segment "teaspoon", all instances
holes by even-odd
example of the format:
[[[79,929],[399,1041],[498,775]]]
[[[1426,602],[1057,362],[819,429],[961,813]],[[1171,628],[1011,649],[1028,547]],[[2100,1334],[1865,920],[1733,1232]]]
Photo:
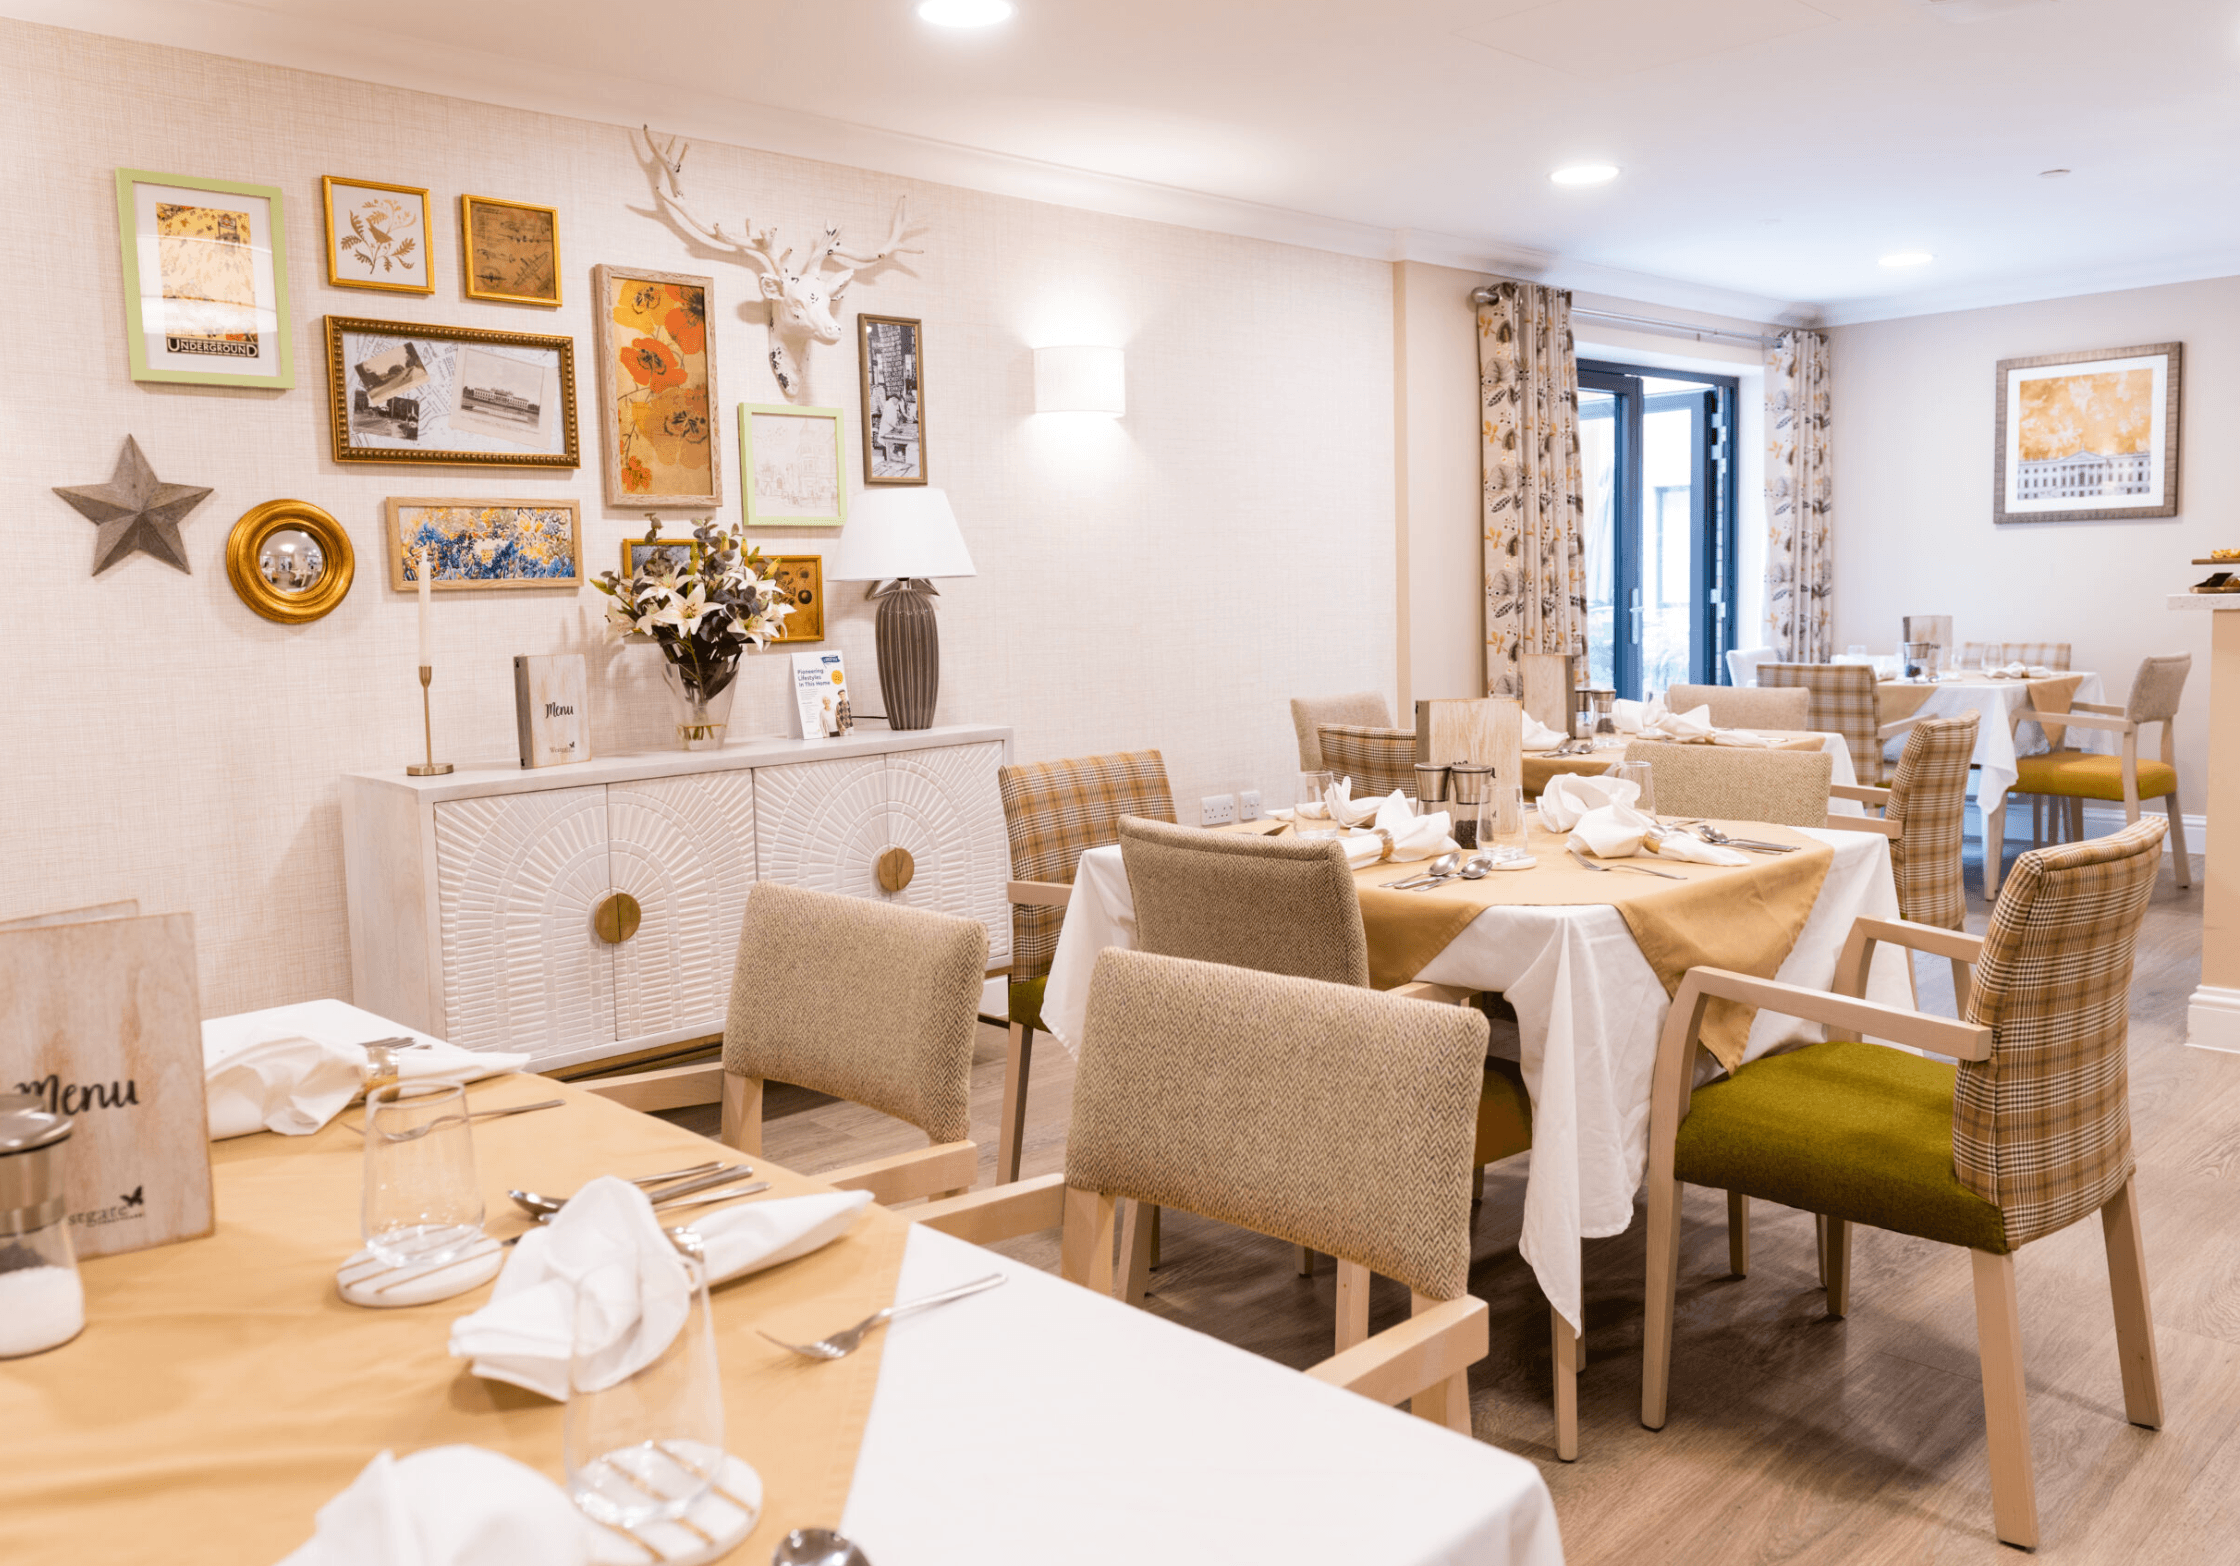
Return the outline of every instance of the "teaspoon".
[[[772,1566],[871,1566],[869,1559],[858,1546],[837,1532],[819,1528],[794,1529],[779,1541],[772,1554]]]

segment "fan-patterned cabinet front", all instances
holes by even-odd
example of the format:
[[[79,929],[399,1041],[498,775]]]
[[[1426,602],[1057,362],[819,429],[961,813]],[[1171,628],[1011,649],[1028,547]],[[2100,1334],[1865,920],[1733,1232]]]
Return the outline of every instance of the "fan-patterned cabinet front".
[[[755,876],[755,773],[745,770],[616,783],[606,790],[609,867],[613,888],[638,900],[643,919],[635,935],[614,947],[616,1037],[626,1040],[704,1027],[720,1031],[726,1012],[746,898]]]
[[[988,928],[990,965],[1009,963],[1012,915],[1003,890],[1009,876],[1009,843],[996,775],[1003,761],[1004,745],[993,742],[893,754],[888,759],[890,841],[913,856],[915,874],[895,900],[981,921]]]
[[[877,755],[769,766],[756,769],[755,847],[759,878],[857,897],[879,896],[874,867],[878,857],[889,845],[886,758]]]
[[[434,806],[444,1005],[443,1036],[464,1049],[525,1050],[541,1056],[605,1044],[614,1038],[613,967],[608,949],[593,932],[593,912],[609,890],[607,788],[594,786],[443,802]]]

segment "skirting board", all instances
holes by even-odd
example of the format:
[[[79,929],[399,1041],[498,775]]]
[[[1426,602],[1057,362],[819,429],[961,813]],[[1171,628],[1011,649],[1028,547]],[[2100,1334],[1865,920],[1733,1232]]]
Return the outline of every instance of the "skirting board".
[[[2083,811],[2086,837],[2107,836],[2119,830],[2126,824],[2121,805],[2088,803]],[[2009,794],[2005,820],[2007,843],[2028,842],[2031,828],[2030,795]],[[2188,855],[2198,858],[2206,854],[2208,846],[2207,822],[2204,815],[2187,812],[2183,814]],[[2162,817],[2164,813],[2158,801],[2142,802],[2142,816]],[[2166,836],[2164,853],[2175,852]],[[1980,839],[1980,812],[1976,812],[1979,822],[1973,835]],[[1977,810],[1972,796],[1968,806],[1973,813]]]
[[[2240,989],[2205,986],[2197,987],[2189,999],[2187,1046],[2213,1051],[2240,1054]]]

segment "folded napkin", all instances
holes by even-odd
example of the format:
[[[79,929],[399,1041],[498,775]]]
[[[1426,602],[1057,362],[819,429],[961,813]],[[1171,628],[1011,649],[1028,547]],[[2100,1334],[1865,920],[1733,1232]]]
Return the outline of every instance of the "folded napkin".
[[[1702,841],[1687,832],[1660,828],[1654,817],[1627,801],[1588,810],[1572,830],[1572,837],[1598,857],[1607,859],[1628,858],[1645,852],[1665,858],[1715,865],[1743,865],[1751,862],[1743,852]]]
[[[589,1525],[558,1485],[515,1459],[474,1445],[453,1445],[419,1451],[399,1460],[384,1450],[344,1490],[318,1510],[315,1536],[286,1557],[279,1566],[582,1566],[591,1559]]]
[[[1633,805],[1639,796],[1639,785],[1630,779],[1620,780],[1601,775],[1559,774],[1549,780],[1539,798],[1539,817],[1548,830],[1559,833],[1572,831],[1588,812],[1614,804]]]
[[[1987,666],[1984,672],[1989,679],[2042,679],[2054,677],[2058,672],[2046,667],[2029,665],[2019,662],[1996,666]]]
[[[1668,709],[1662,696],[1658,694],[1643,702],[1617,700],[1612,705],[1612,722],[1619,732],[1637,734],[1644,737],[1678,740],[1707,740],[1714,732],[1707,703],[1683,713],[1675,713]]]
[[[1522,716],[1522,749],[1527,752],[1544,752],[1558,748],[1567,742],[1568,736],[1539,722],[1529,711]]]
[[[368,1068],[368,1051],[348,1036],[369,1037],[360,1030],[320,1028],[314,1033],[278,1024],[251,1031],[246,1039],[204,1040],[209,1138],[219,1140],[268,1129],[285,1135],[310,1135],[323,1127],[363,1088]],[[527,1053],[474,1052],[418,1035],[420,1047],[396,1051],[399,1079],[466,1082],[517,1070],[531,1058]]]
[[[1775,737],[1744,729],[1717,729],[1711,736],[1713,745],[1747,748],[1771,748],[1779,745],[1783,742]]]
[[[1366,797],[1357,801],[1351,795],[1351,781],[1349,777],[1339,779],[1326,789],[1322,803],[1329,819],[1342,826],[1364,826],[1376,819],[1383,808],[1392,801],[1406,802],[1406,795],[1399,789],[1384,797]]]
[[[585,1369],[593,1385],[615,1385],[661,1355],[681,1328],[689,1310],[689,1279],[644,1190],[611,1175],[588,1182],[551,1223],[522,1237],[501,1272],[488,1305],[452,1323],[450,1354],[471,1360],[474,1373],[566,1401],[578,1311],[596,1312],[585,1317],[586,1346],[597,1345]],[[846,1231],[871,1199],[868,1192],[844,1192],[757,1203],[696,1218],[691,1227],[700,1238],[711,1284],[759,1271],[815,1250]]]
[[[1341,839],[1350,869],[1359,869],[1383,859],[1403,863],[1424,860],[1459,848],[1451,833],[1452,819],[1444,809],[1425,816],[1415,815],[1412,802],[1397,792],[1378,803],[1377,813],[1367,830],[1347,835]]]

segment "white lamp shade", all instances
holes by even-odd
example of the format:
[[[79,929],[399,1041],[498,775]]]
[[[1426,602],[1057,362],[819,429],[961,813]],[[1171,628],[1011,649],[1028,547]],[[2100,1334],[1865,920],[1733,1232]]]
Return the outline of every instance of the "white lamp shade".
[[[976,570],[944,490],[927,486],[870,487],[851,497],[846,524],[825,562],[824,576],[838,581],[975,576]]]
[[[1035,349],[1036,412],[1081,412],[1120,416],[1126,412],[1124,353],[1120,348],[1076,345]]]

